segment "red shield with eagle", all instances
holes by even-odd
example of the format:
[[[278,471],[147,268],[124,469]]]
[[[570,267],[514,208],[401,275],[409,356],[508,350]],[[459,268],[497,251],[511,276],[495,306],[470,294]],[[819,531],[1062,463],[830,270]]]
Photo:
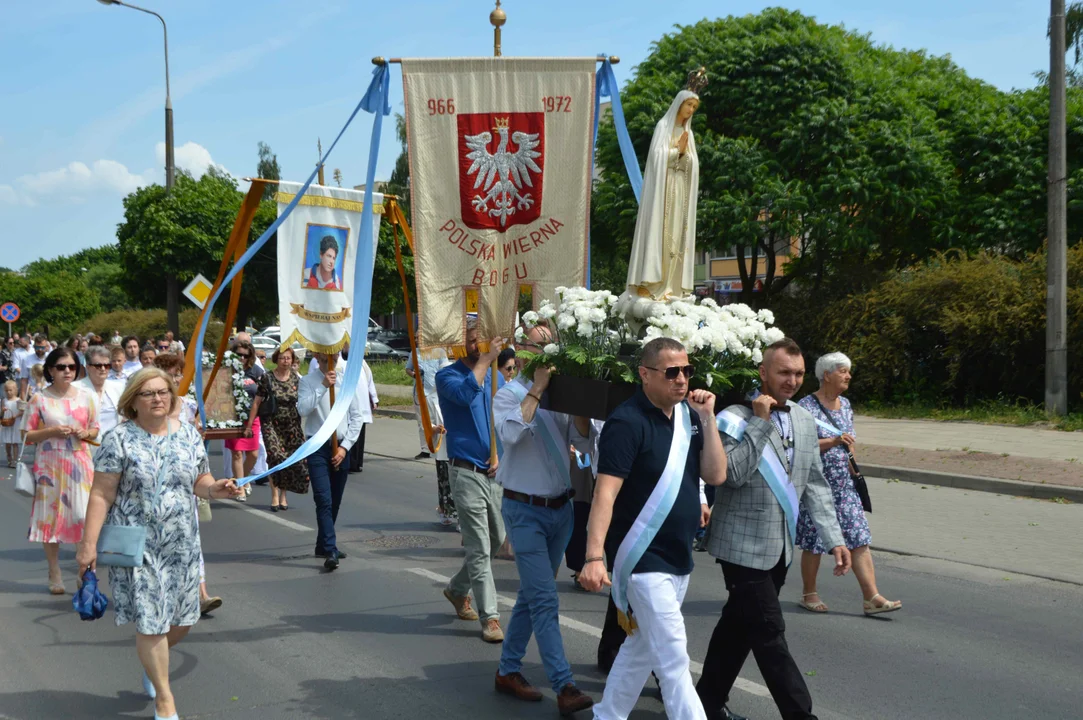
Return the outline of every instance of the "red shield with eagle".
[[[467,227],[478,230],[493,229],[503,232],[516,225],[530,224],[541,217],[545,140],[543,112],[513,112],[509,113],[478,113],[457,115],[460,202],[462,220]]]

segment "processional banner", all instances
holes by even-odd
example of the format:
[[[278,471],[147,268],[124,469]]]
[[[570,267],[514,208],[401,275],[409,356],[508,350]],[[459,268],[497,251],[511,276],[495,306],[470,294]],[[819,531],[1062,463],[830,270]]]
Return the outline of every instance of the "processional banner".
[[[355,262],[361,225],[364,191],[316,185],[311,185],[296,207],[278,229],[278,289],[282,346],[287,347],[296,340],[313,352],[338,352],[349,340],[353,308]],[[275,197],[280,214],[294,198],[302,184],[282,182]],[[383,213],[383,199],[381,194],[373,193],[374,212]],[[373,225],[372,249],[374,256],[379,229],[378,219]]]
[[[521,295],[534,307],[544,298],[555,299],[555,287],[586,284],[593,142],[595,59],[480,58],[476,59],[402,60],[409,157],[420,348],[462,344],[467,313],[477,313],[480,338],[511,335]]]

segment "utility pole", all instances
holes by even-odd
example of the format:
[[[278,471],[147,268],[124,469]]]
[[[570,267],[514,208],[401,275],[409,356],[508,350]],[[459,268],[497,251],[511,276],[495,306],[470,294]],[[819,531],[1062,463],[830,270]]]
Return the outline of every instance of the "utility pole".
[[[1067,273],[1066,262],[1066,124],[1065,55],[1066,51],[1065,0],[1051,0],[1049,90],[1050,96],[1048,190],[1047,289],[1047,308],[1045,390],[1045,408],[1048,415],[1067,415],[1067,367],[1066,300]]]

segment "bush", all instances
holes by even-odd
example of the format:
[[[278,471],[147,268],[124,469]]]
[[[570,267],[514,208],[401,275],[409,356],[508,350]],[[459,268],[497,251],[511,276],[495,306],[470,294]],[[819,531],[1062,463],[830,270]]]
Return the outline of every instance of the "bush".
[[[777,306],[778,323],[806,349],[810,364],[822,353],[839,350],[852,357],[855,369],[851,394],[865,402],[970,405],[989,400],[1042,402],[1044,395],[1046,258],[1044,251],[1019,259],[985,253],[970,257],[942,254],[922,265],[897,272],[869,291],[829,303],[797,294]],[[1079,402],[1083,388],[1083,367],[1077,360],[1083,351],[1083,243],[1068,251],[1068,336],[1070,401]]]
[[[99,313],[84,323],[80,329],[81,334],[96,333],[108,342],[115,330],[123,336],[137,335],[143,342],[150,338],[163,335],[167,329],[167,315],[164,309],[150,310],[121,310],[105,313]],[[187,345],[200,318],[200,310],[193,308],[189,308],[181,311],[179,317],[180,335],[179,339]],[[204,342],[205,348],[216,349],[223,330],[223,324],[220,320],[212,318],[209,324]]]

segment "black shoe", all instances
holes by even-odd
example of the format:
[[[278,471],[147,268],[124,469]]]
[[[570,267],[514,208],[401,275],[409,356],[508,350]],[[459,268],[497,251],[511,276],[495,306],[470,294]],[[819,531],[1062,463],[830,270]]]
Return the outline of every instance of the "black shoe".
[[[412,459],[416,460],[427,459],[431,457],[431,454],[428,452],[422,451]]]
[[[322,558],[327,558],[329,554],[325,551],[321,551],[317,550],[314,554],[315,557]],[[339,559],[344,559],[348,557],[344,551],[338,550],[337,555]]]
[[[709,720],[748,720],[748,718],[736,714],[729,710],[728,705],[723,705],[721,709],[714,714],[709,716]]]
[[[333,571],[339,567],[339,553],[336,551],[331,551],[326,557],[324,564],[325,569],[329,571]]]

